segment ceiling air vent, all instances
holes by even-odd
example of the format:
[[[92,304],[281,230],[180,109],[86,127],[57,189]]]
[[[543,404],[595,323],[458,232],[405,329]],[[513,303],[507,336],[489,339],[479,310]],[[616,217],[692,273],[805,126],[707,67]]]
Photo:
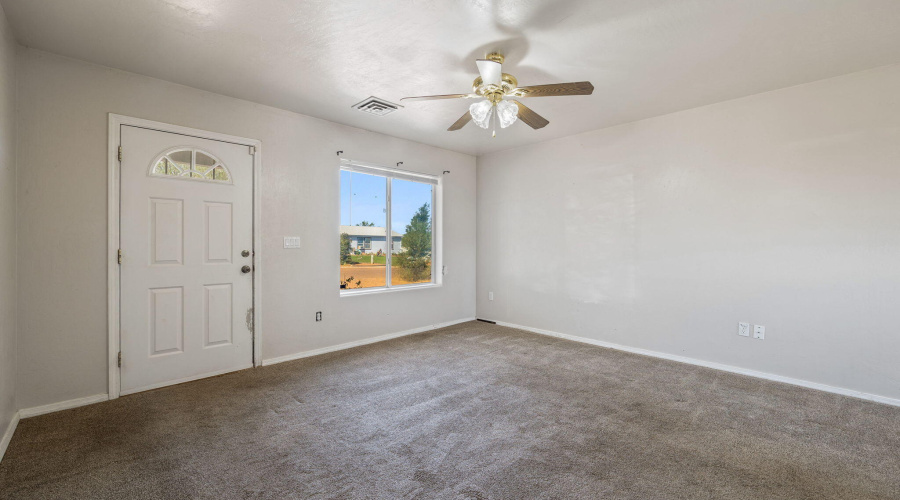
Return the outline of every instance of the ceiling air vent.
[[[402,107],[402,106],[387,101],[373,96],[368,98],[352,106],[352,107],[361,111],[380,116],[388,114]]]

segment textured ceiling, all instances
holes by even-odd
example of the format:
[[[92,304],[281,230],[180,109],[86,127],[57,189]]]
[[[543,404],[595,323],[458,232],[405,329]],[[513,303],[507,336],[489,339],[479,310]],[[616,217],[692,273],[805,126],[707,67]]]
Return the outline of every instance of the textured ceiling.
[[[484,153],[600,128],[900,61],[900,1],[894,0],[395,0],[0,0],[20,44],[268,105],[471,154]],[[468,92],[476,75],[474,60],[496,49],[508,57],[503,70],[516,76],[522,85],[589,80],[596,86],[593,96],[534,98],[525,102],[551,122],[539,132],[518,123],[494,137],[471,124],[459,132],[445,131],[466,109],[470,101],[411,102],[399,111],[382,118],[352,110],[351,105],[372,94],[395,102],[408,95]]]

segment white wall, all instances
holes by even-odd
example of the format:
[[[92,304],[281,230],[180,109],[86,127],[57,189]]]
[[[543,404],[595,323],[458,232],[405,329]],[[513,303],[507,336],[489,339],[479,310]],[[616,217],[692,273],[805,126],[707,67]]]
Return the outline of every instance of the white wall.
[[[900,64],[478,157],[478,317],[775,374],[900,399],[900,91]],[[735,335],[739,320],[766,325],[768,338],[761,341]]]
[[[19,275],[19,407],[26,408],[107,392],[106,220],[107,208],[107,113],[111,112],[262,140],[263,170],[263,356],[268,359],[432,324],[474,317],[475,257],[475,158],[468,156],[129,73],[93,65],[29,49],[19,52]],[[338,296],[339,192],[338,150],[344,150],[344,157],[389,165],[403,160],[406,169],[435,174],[451,171],[444,179],[444,264],[449,268],[442,288],[342,298]],[[301,236],[303,250],[282,250],[282,237]],[[324,311],[324,322],[315,323],[315,311]]]
[[[0,6],[0,441],[17,409],[15,380],[16,366],[16,204],[16,131],[15,127],[16,93],[16,45],[4,14]],[[4,453],[0,447],[0,457]]]

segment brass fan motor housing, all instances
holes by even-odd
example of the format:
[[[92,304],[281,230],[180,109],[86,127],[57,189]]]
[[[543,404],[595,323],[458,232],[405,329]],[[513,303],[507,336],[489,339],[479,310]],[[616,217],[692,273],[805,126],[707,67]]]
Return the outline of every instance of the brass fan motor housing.
[[[494,102],[498,102],[503,96],[508,94],[519,86],[517,80],[514,76],[507,73],[502,73],[501,82],[499,86],[494,85],[484,86],[482,76],[477,77],[473,83],[473,92],[483,96]]]
[[[504,88],[508,87],[510,91],[518,87],[518,83],[517,79],[513,76],[504,72],[502,75],[502,84]]]

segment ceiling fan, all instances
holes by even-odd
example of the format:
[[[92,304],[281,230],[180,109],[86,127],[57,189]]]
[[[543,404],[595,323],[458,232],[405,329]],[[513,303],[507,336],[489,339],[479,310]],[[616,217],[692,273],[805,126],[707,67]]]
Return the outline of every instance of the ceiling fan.
[[[519,119],[534,129],[541,129],[550,122],[514,98],[561,96],[572,95],[591,95],[594,88],[590,81],[519,87],[516,77],[502,72],[503,54],[491,53],[484,59],[475,60],[480,76],[473,81],[473,93],[408,97],[404,98],[400,101],[415,101],[449,99],[481,99],[471,105],[467,112],[448,128],[448,132],[461,129],[470,121],[474,120],[479,127],[487,130],[493,123],[493,136],[496,136],[496,124],[499,122],[501,128],[507,128]]]

